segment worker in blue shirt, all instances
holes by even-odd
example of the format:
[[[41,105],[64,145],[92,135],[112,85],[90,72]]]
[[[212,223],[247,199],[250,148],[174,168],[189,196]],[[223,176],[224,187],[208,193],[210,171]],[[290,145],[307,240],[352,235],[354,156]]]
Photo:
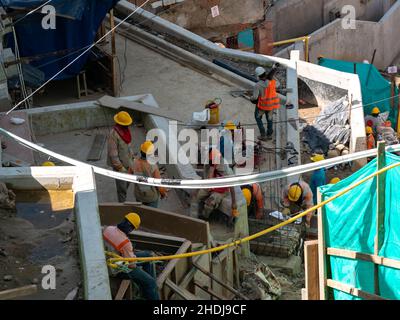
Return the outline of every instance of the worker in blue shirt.
[[[317,188],[321,186],[326,185],[326,173],[324,167],[313,172],[310,182],[310,187],[312,191],[313,195],[313,200],[315,206],[317,203]],[[325,160],[324,156],[321,154],[317,154],[310,159],[314,162]]]

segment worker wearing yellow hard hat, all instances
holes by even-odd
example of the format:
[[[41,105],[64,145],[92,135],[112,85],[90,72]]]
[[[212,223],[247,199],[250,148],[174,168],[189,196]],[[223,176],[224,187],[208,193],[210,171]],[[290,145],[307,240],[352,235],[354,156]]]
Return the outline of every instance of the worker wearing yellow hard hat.
[[[225,124],[224,128],[227,130],[231,130],[230,131],[238,129],[237,128],[237,127],[233,121],[229,121]]]
[[[371,115],[374,116],[378,116],[381,112],[379,108],[378,107],[374,107],[371,112]]]
[[[309,185],[303,180],[299,180],[299,182],[294,183],[290,184],[285,188],[283,193],[282,204],[285,209],[287,209],[283,211],[291,212],[294,216],[294,214],[299,213],[310,208],[314,206],[313,199],[313,194]],[[311,220],[313,214],[311,211],[306,217],[306,226],[310,226]]]
[[[330,184],[336,184],[341,181],[341,179],[337,177],[335,177],[330,180]]]
[[[246,201],[247,207],[248,217],[259,219],[265,218],[264,217],[264,198],[260,185],[256,183],[250,185],[242,186],[242,192],[244,197]]]
[[[227,121],[225,124],[224,129],[221,133],[220,140],[220,145],[219,149],[221,153],[221,155],[224,159],[226,163],[233,166],[234,164],[234,138],[235,132],[238,128],[234,122],[232,121]]]
[[[50,161],[46,161],[42,163],[42,166],[56,166],[54,162]]]
[[[152,178],[160,179],[161,177],[159,169],[157,164],[152,164],[149,160],[149,156],[153,155],[155,151],[154,145],[152,141],[146,141],[140,145],[140,153],[141,155],[139,159],[134,159],[132,170],[130,172],[136,175]],[[145,205],[157,208],[158,207],[160,198],[162,199],[166,198],[167,194],[167,190],[162,187],[157,187],[140,184],[136,184],[134,188],[134,192],[136,200],[141,202]]]
[[[367,139],[366,137],[367,148],[368,150],[377,148],[376,147],[376,141],[374,135],[373,129],[369,126],[367,126],[366,129],[366,133]]]
[[[146,257],[154,256],[150,251],[134,251],[132,243],[129,237],[132,231],[139,229],[141,222],[139,214],[132,212],[127,214],[123,220],[117,226],[106,226],[103,230],[103,235],[105,246],[107,251],[122,256],[123,258]],[[116,269],[110,267],[110,274],[119,278],[134,281],[139,286],[144,298],[147,300],[158,300],[160,299],[157,286],[155,268],[152,262],[143,263],[139,268],[135,263],[127,263],[121,262]]]
[[[130,127],[134,121],[128,112],[122,111],[115,114],[114,118],[115,124],[108,138],[107,157],[107,164],[115,171],[123,173],[127,173],[133,165],[133,159],[134,155],[132,145],[132,135]],[[122,180],[116,180],[116,185],[118,200],[120,202],[126,202],[127,193],[130,183]]]
[[[320,187],[326,184],[326,171],[323,167],[319,169],[315,170],[312,175],[310,181],[310,187],[313,194],[313,199],[314,205],[317,204],[317,191],[318,187]],[[325,160],[325,158],[323,154],[315,154],[311,159],[313,162],[317,162]]]

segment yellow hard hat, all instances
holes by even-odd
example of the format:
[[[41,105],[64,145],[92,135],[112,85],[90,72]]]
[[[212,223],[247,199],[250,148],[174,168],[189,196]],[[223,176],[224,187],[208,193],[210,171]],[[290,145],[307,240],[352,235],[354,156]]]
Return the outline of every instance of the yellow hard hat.
[[[373,115],[380,114],[380,109],[378,107],[374,107],[371,113]]]
[[[130,126],[133,122],[133,120],[129,114],[130,113],[124,112],[126,111],[122,111],[118,113],[114,116],[114,121],[118,124],[124,126]]]
[[[42,166],[56,166],[54,162],[48,161],[44,162],[43,161]]]
[[[235,124],[231,121],[228,121],[225,125],[224,129],[225,128],[227,130],[236,130],[237,128]]]
[[[246,200],[247,206],[249,206],[251,202],[252,196],[251,192],[248,188],[244,188],[242,191],[243,195]]]
[[[152,154],[154,151],[154,144],[150,141],[145,141],[141,146],[140,150],[147,155],[148,154]]]
[[[325,160],[325,159],[324,155],[320,154],[316,154],[316,155],[310,158],[313,162],[316,162]]]
[[[373,134],[373,129],[369,126],[367,126],[366,129],[366,134]]]
[[[296,184],[294,185],[292,185],[289,189],[288,196],[289,200],[293,202],[297,202],[300,198],[302,194],[302,189],[300,185]]]
[[[141,221],[140,216],[136,213],[129,213],[124,217],[136,228],[134,229],[138,229],[141,223]]]
[[[337,177],[334,178],[333,177],[330,181],[330,184],[335,184],[341,181],[341,179]]]

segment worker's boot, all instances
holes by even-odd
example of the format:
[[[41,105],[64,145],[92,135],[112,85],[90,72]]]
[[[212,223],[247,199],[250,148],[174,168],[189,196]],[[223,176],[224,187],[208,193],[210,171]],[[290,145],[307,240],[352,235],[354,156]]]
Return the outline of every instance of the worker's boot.
[[[268,141],[269,140],[267,135],[260,135],[259,137],[258,135],[258,140],[264,141]]]

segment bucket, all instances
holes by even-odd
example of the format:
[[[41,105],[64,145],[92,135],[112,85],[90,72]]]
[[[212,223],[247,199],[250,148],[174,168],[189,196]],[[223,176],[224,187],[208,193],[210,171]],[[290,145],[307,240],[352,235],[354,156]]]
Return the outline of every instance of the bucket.
[[[206,105],[206,108],[210,110],[210,119],[208,123],[209,124],[215,125],[220,123],[219,118],[219,111],[222,100],[218,98],[213,101],[209,101]]]

